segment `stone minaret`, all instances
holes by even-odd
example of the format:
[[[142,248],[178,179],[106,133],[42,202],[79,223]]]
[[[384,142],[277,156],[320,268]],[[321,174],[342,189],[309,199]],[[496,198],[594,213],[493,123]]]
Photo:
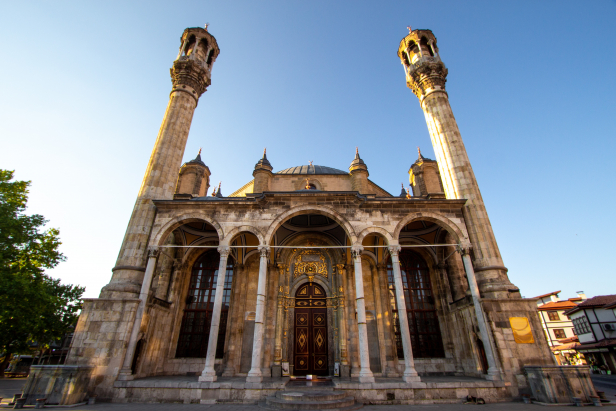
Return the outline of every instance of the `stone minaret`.
[[[410,33],[400,43],[398,54],[405,69],[407,85],[418,97],[426,119],[438,165],[446,199],[467,199],[464,209],[465,220],[473,248],[473,262],[480,290],[485,298],[519,298],[519,290],[509,281],[482,197],[449,102],[445,86],[448,71],[439,56],[435,37],[430,30],[413,30],[409,29]]]
[[[220,52],[215,38],[207,32],[207,28],[188,28],[183,32],[179,53],[171,69],[172,88],[166,112],[162,122],[122,244],[110,283],[102,289],[101,298],[136,298],[139,294],[145,269],[149,237],[155,215],[155,208],[152,199],[172,199],[194,112],[200,97],[211,83],[211,72],[213,64]]]

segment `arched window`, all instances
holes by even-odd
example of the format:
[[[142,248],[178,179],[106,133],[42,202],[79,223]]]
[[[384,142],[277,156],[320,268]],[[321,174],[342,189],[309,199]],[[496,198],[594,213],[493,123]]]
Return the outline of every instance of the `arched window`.
[[[399,255],[404,294],[413,354],[414,358],[433,358],[444,357],[444,353],[441,334],[427,265],[422,257],[416,253],[409,250],[403,249]],[[392,262],[389,258],[387,267],[391,309],[393,313],[394,329],[398,358],[404,358],[397,305],[396,301]]]
[[[422,37],[420,41],[420,42],[422,49],[423,49],[427,50],[430,56],[434,57],[434,53],[432,49],[428,43],[427,39],[424,37]]]
[[[204,253],[195,263],[193,267],[182,320],[176,353],[176,357],[206,357],[208,343],[218,275],[218,269],[220,258],[219,254],[215,249]],[[224,353],[224,347],[227,324],[227,318],[229,307],[233,274],[233,264],[228,264],[224,288],[219,331],[215,358],[222,358]]]

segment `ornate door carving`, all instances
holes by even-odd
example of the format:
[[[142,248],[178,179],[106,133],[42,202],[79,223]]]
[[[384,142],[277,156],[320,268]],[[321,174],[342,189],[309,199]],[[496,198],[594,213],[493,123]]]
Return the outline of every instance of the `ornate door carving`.
[[[305,375],[310,374],[323,376],[328,375],[327,324],[326,296],[322,287],[313,283],[307,283],[299,288],[296,294],[295,307],[295,324],[294,375]]]

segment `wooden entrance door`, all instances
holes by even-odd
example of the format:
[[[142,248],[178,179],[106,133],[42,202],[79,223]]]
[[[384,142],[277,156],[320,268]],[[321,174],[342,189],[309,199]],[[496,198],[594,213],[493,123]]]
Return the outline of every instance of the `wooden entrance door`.
[[[294,375],[305,375],[310,374],[324,376],[328,375],[327,323],[326,296],[322,287],[313,283],[307,283],[299,288],[296,294],[295,307],[295,324]]]

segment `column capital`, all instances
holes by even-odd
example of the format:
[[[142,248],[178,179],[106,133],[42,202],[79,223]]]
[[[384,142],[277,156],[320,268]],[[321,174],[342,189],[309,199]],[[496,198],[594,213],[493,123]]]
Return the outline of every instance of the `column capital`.
[[[157,258],[160,252],[160,248],[155,246],[151,246],[153,247],[149,247],[148,252],[148,258]]]
[[[219,253],[221,258],[226,258],[229,256],[230,252],[230,247],[228,246],[220,246],[216,249]]]
[[[268,258],[270,254],[270,248],[271,247],[267,246],[260,245],[258,248],[261,258],[266,257],[264,258]]]
[[[351,248],[351,253],[353,258],[359,258],[362,254],[364,250],[364,247],[361,245],[353,245]]]
[[[393,259],[394,255],[397,258],[401,250],[401,246],[399,245],[390,245],[388,248],[388,250]]]
[[[457,245],[457,251],[461,254],[459,255],[464,256],[470,254],[470,252],[472,248],[472,244],[470,242],[466,242]]]

